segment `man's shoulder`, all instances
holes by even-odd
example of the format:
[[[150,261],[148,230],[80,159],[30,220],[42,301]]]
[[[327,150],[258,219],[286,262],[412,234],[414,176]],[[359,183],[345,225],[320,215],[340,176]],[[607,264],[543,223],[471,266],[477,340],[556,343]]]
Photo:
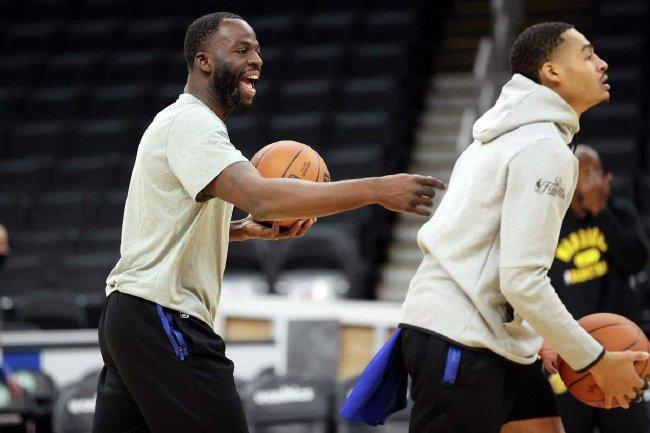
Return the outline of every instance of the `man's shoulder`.
[[[167,124],[172,128],[195,132],[204,131],[217,131],[227,135],[227,129],[223,121],[216,116],[210,109],[201,104],[189,102],[181,98],[158,113],[153,123],[158,123],[162,125]]]

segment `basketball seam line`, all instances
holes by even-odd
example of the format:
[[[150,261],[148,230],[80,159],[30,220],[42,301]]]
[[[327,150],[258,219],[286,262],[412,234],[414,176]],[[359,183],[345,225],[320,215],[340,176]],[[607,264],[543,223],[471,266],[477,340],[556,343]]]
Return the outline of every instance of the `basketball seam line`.
[[[304,149],[304,148],[297,153],[296,154],[286,168],[282,176],[284,178],[287,172],[288,172],[292,165]]]

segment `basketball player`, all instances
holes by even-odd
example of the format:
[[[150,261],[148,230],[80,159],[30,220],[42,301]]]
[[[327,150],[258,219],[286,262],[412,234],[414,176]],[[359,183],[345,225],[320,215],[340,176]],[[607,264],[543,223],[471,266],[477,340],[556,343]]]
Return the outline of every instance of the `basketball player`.
[[[328,183],[315,183],[292,179],[264,179],[230,142],[224,121],[235,109],[252,104],[262,69],[259,44],[253,30],[240,16],[218,12],[198,19],[187,28],[184,49],[189,74],[184,94],[157,115],[140,141],[127,197],[123,223],[120,260],[107,278],[107,300],[99,326],[100,346],[105,365],[100,376],[93,431],[97,433],[144,432],[240,433],[249,431],[234,383],[232,362],[225,357],[223,340],[213,331],[229,240],[244,240],[254,238],[276,239],[302,235],[316,218],[376,203],[394,211],[428,215],[435,189],[445,185],[432,178],[405,174]],[[287,234],[279,234],[277,223],[270,231],[249,219],[231,222],[233,204],[260,220],[301,219]]]
[[[598,57],[589,41],[570,24],[553,22],[533,25],[519,35],[509,56],[513,77],[503,88],[497,103],[473,125],[474,142],[464,151],[455,165],[447,194],[433,217],[421,229],[417,238],[425,257],[412,281],[401,312],[401,348],[405,366],[412,379],[413,406],[409,433],[546,433],[563,431],[552,391],[537,360],[543,337],[574,370],[589,371],[605,394],[605,406],[609,407],[616,401],[626,408],[645,384],[634,371],[633,361],[647,359],[647,352],[606,352],[570,315],[549,283],[547,272],[553,260],[561,223],[572,197],[578,175],[578,163],[568,145],[579,128],[579,116],[592,107],[609,99],[606,62]]]

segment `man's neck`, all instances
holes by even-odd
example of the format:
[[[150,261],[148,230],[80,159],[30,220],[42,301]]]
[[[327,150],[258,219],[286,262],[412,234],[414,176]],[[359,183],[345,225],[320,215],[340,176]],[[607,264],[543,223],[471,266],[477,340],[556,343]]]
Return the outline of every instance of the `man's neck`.
[[[196,84],[190,75],[183,91],[192,95],[201,101],[224,122],[231,113],[223,108],[214,94],[207,85],[200,85]]]

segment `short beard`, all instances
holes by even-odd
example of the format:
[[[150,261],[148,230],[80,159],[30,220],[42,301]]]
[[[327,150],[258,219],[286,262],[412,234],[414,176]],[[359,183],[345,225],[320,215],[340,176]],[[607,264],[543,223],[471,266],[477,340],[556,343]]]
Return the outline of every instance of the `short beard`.
[[[240,77],[235,74],[226,67],[222,65],[215,67],[212,76],[213,87],[218,103],[229,113],[244,105],[244,102],[241,97],[239,87],[239,81]]]

